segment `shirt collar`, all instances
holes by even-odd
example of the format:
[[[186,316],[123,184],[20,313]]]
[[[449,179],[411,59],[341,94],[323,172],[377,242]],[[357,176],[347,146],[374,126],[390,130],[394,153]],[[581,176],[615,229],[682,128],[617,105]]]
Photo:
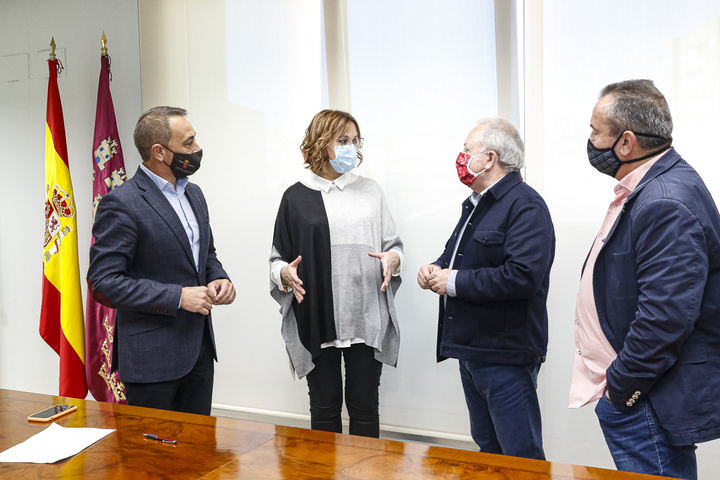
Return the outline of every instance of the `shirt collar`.
[[[485,194],[495,185],[499,182],[502,178],[496,181],[481,192],[477,194],[474,190],[470,197],[470,201],[474,204],[476,207],[481,197]]]
[[[654,164],[669,151],[669,149],[659,154],[625,176],[618,184],[615,188],[615,193],[618,194],[625,189],[628,193],[634,191],[642,179]]]
[[[162,191],[167,190],[177,192],[177,196],[183,196],[185,188],[189,180],[188,177],[176,180],[176,184],[174,188],[170,182],[157,175],[148,168],[143,164],[141,162],[140,167],[153,181],[158,187]]]
[[[341,191],[344,189],[347,184],[351,181],[353,177],[353,173],[346,173],[341,175],[333,181],[323,178],[312,172],[308,172],[310,173],[310,182],[321,190],[325,193],[329,193],[329,192],[333,185],[337,186]]]

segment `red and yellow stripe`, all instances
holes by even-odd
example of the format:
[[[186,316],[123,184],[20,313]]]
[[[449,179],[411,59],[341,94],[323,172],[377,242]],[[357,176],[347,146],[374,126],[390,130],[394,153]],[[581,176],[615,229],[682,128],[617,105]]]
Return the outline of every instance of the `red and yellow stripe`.
[[[61,191],[69,206],[71,214],[58,215],[54,218],[59,220],[61,234],[55,236],[43,250],[42,302],[40,324],[40,335],[60,355],[60,370],[59,395],[85,399],[87,392],[84,364],[85,358],[85,334],[79,271],[76,212],[69,167],[63,115],[57,82],[58,60],[49,60],[50,77],[48,88],[46,139],[45,178],[47,202],[53,203],[53,192]]]

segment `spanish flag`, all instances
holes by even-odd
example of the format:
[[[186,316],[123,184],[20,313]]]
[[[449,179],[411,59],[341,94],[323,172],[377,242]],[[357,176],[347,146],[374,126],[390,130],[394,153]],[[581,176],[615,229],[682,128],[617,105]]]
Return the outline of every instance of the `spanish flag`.
[[[56,77],[62,68],[58,60],[50,59],[49,64],[49,78],[47,108],[45,172],[46,197],[42,289],[42,301],[39,330],[41,337],[60,355],[59,395],[85,399],[87,393],[84,364],[85,350],[85,338],[78,258],[76,208],[70,176],[62,108]]]

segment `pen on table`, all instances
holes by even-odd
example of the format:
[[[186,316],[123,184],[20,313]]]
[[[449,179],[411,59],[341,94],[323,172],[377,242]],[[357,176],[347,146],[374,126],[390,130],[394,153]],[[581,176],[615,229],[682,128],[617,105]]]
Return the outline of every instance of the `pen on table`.
[[[177,440],[174,440],[165,438],[152,434],[143,433],[143,436],[147,438],[156,440],[160,441],[164,443],[175,444],[177,444]]]

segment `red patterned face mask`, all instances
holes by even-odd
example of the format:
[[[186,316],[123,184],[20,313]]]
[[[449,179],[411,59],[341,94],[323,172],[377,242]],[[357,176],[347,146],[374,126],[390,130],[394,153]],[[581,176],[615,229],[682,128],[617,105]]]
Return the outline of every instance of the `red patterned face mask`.
[[[468,154],[461,152],[456,159],[456,166],[459,180],[464,184],[470,187],[477,176],[485,171],[485,169],[481,170],[480,172],[474,173],[469,169],[469,165],[474,157],[486,154],[487,152],[483,152],[472,156]]]

